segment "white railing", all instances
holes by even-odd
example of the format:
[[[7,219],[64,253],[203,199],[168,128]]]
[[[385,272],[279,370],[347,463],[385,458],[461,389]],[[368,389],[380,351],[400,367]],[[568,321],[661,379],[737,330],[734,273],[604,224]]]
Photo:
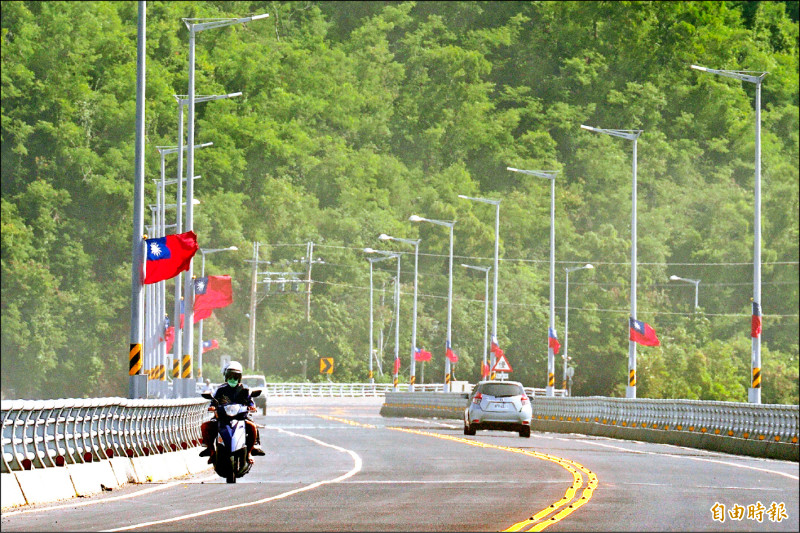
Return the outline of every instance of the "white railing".
[[[2,412],[2,455],[0,465],[2,473],[8,472],[86,463],[118,457],[134,457],[165,453],[200,445],[200,425],[207,415],[208,401],[201,398],[161,400],[110,398],[90,399],[64,399],[40,401],[26,400],[2,400],[0,408]]]
[[[263,394],[268,397],[384,397],[387,392],[391,392],[395,389],[391,383],[331,383],[267,383],[263,390]],[[443,388],[443,383],[415,385],[415,391],[434,392],[441,392]],[[408,392],[409,384],[398,384],[398,390],[404,392]]]

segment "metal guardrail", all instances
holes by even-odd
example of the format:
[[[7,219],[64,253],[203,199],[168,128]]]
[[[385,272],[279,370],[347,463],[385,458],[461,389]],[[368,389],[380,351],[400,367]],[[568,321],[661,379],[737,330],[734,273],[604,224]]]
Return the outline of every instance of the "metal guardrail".
[[[639,434],[651,430],[673,433],[703,435],[798,445],[800,409],[797,405],[773,405],[693,400],[639,399],[596,397],[541,397],[537,394],[531,403],[533,411],[532,426],[537,425],[551,429],[560,429],[591,434],[622,434],[627,430],[629,434]],[[466,393],[428,394],[389,392],[380,413],[386,416],[435,416],[446,418],[462,419],[467,402]]]
[[[90,399],[65,399],[38,401],[30,400],[5,400],[0,403],[2,422],[2,456],[0,460],[0,472],[8,472],[86,463],[117,457],[137,457],[170,452],[200,445],[200,425],[207,415],[208,400],[200,398],[161,400],[110,398]]]
[[[330,383],[267,383],[263,390],[263,394],[270,397],[383,397],[386,393],[395,390],[392,383]],[[415,385],[415,391],[434,392],[441,392],[443,388],[443,383]],[[398,389],[403,392],[408,392],[409,384],[399,384]]]
[[[263,392],[266,396],[281,397],[382,397],[391,392],[408,392],[409,384],[398,384],[398,391],[394,391],[394,386],[390,383],[334,383],[267,383]],[[443,389],[443,383],[415,385],[415,393],[437,392],[441,393]],[[530,396],[545,396],[547,389],[524,387],[526,393]],[[554,392],[555,396],[565,396],[565,391],[557,388]],[[466,383],[464,392],[470,392],[473,385]]]

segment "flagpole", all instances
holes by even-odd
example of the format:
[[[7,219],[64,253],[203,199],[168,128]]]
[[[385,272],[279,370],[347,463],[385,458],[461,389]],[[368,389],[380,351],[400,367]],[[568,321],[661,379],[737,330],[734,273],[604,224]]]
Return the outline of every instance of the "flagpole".
[[[132,399],[145,397],[146,379],[141,373],[142,365],[143,305],[144,293],[143,287],[144,257],[144,187],[145,183],[144,162],[145,126],[144,122],[145,108],[146,18],[146,1],[140,0],[138,4],[136,109],[134,196],[132,244],[131,299],[130,339],[129,348],[129,379],[128,396]]]

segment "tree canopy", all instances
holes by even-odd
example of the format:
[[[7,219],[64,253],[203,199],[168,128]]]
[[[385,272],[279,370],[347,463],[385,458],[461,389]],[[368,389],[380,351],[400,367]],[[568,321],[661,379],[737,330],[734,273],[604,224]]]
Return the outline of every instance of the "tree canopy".
[[[221,348],[205,354],[205,375],[214,380],[220,354],[247,362],[252,243],[261,242],[260,259],[301,271],[308,241],[324,262],[312,265],[310,320],[306,319],[306,289],[275,291],[260,283],[256,335],[256,368],[275,380],[328,379],[317,373],[317,357],[334,357],[336,381],[366,381],[369,357],[369,270],[363,247],[401,251],[401,323],[392,321],[392,262],[375,263],[375,336],[383,369],[377,380],[389,381],[394,353],[394,328],[400,327],[401,380],[408,380],[413,297],[413,246],[377,240],[379,233],[420,241],[417,345],[434,353],[425,370],[425,382],[443,381],[448,287],[448,231],[440,226],[407,222],[410,215],[454,221],[453,321],[454,379],[477,381],[483,355],[484,275],[457,265],[493,265],[495,207],[458,198],[458,194],[500,200],[498,339],[513,368],[512,378],[534,387],[546,386],[549,309],[550,185],[547,180],[506,171],[506,167],[559,170],[555,183],[555,323],[564,345],[565,268],[591,263],[596,268],[572,273],[569,284],[568,344],[574,395],[624,396],[627,365],[631,238],[631,142],[582,130],[581,123],[599,128],[644,130],[637,144],[638,319],[654,326],[662,345],[638,348],[638,397],[748,401],[754,238],[755,85],[690,69],[692,63],[716,69],[766,71],[761,93],[762,347],[763,403],[798,403],[799,78],[797,2],[701,1],[489,2],[270,2],[265,1],[147,2],[146,135],[146,203],[155,203],[161,160],[155,147],[177,145],[178,110],[174,96],[188,91],[188,31],[181,18],[241,17],[269,12],[269,18],[197,34],[195,92],[208,95],[242,91],[242,97],[196,105],[196,142],[215,145],[196,152],[195,228],[201,248],[237,246],[240,252],[208,255],[206,273],[232,275],[235,302],[204,321],[204,339],[217,338]],[[15,2],[2,3],[2,302],[2,390],[4,398],[124,396],[127,390],[135,129],[137,2]],[[669,280],[670,275],[699,280],[699,308],[694,310],[694,285]],[[167,177],[177,176],[177,156],[166,157]],[[556,360],[556,387],[561,386],[561,356]]]

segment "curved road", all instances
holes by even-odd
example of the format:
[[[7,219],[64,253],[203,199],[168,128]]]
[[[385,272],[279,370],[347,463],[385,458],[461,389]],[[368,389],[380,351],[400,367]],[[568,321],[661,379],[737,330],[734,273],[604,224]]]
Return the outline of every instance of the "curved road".
[[[171,482],[129,486],[88,498],[2,514],[2,531],[541,531],[798,531],[798,463],[736,456],[671,446],[569,434],[533,433],[529,440],[507,432],[479,431],[475,437],[465,437],[458,421],[382,417],[378,414],[382,399],[271,399],[267,416],[257,416],[267,457],[258,458],[252,472],[232,486],[210,472]]]

